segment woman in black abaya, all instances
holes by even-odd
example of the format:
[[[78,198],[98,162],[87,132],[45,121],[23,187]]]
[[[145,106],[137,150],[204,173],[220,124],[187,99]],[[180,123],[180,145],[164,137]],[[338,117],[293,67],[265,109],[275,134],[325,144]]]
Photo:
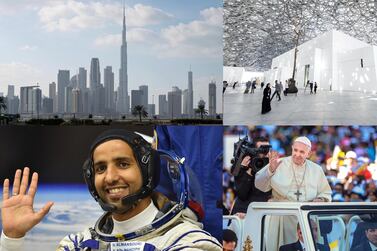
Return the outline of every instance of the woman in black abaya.
[[[271,111],[270,99],[271,93],[270,83],[268,83],[265,88],[263,92],[262,109],[262,114],[264,114],[270,111]]]

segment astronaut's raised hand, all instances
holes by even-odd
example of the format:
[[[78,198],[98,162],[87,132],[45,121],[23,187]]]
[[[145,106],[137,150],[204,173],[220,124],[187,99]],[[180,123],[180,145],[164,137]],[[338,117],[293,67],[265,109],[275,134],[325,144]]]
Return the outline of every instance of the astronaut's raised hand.
[[[4,179],[3,190],[3,198],[1,212],[3,232],[7,237],[14,238],[20,238],[22,237],[37,224],[41,221],[44,216],[48,213],[54,202],[47,202],[39,211],[35,212],[33,208],[34,198],[37,188],[38,178],[38,174],[34,171],[29,187],[29,168],[25,166],[23,172],[19,169],[16,171],[13,184],[12,192],[10,195],[9,183],[10,183],[9,179]]]

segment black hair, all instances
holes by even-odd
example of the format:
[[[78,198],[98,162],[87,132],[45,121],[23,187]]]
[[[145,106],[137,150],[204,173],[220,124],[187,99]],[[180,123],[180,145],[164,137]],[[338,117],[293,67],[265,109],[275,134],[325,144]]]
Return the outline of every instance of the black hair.
[[[235,232],[229,229],[225,229],[224,231],[223,229],[223,241],[228,242],[235,242],[237,245],[238,239],[236,235]]]

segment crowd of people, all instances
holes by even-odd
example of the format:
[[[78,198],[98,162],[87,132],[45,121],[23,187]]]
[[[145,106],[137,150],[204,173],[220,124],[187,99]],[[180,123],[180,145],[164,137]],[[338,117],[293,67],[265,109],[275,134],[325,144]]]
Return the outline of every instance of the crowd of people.
[[[309,158],[313,162],[318,164],[322,167],[332,191],[332,201],[348,202],[367,201],[373,202],[377,200],[376,186],[377,174],[377,167],[375,163],[376,154],[377,130],[375,127],[356,126],[340,127],[329,126],[297,127],[291,127],[263,126],[250,128],[240,127],[227,127],[225,134],[242,135],[248,134],[250,139],[258,137],[266,137],[274,150],[278,152],[280,156],[285,156],[291,153],[291,145],[293,140],[300,135],[305,135],[310,139],[312,146],[312,153]],[[230,172],[230,166],[226,164],[223,171],[223,192],[224,214],[229,213],[236,197],[234,176]]]
[[[285,83],[283,87],[282,81],[275,80],[274,84],[269,83],[265,84],[264,82],[259,83],[260,81],[256,79],[250,80],[245,83],[246,87],[243,94],[251,94],[255,93],[254,89],[257,89],[257,85],[261,85],[260,86],[263,91],[262,106],[261,114],[265,114],[271,111],[271,102],[276,94],[277,101],[281,101],[281,96],[282,92],[286,96],[290,93],[297,94],[298,91],[295,80],[285,80]],[[315,82],[308,80],[305,86],[304,93],[308,87],[310,89],[310,94],[317,94],[318,84]],[[241,83],[235,82],[232,84],[230,84],[226,81],[223,81],[223,93],[225,93],[227,86],[231,85],[234,90],[237,85]]]

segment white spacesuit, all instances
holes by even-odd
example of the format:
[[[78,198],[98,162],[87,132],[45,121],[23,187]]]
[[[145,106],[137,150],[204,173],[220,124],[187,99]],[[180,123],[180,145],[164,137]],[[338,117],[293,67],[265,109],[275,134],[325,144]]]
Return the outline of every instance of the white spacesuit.
[[[153,223],[149,224],[134,231],[133,233],[140,231],[141,235],[123,242],[122,241],[124,235],[108,235],[108,241],[104,240],[104,236],[100,239],[99,234],[106,235],[99,229],[105,229],[114,232],[106,228],[112,226],[119,231],[130,234],[125,228],[137,224],[141,226],[146,223],[145,220],[148,216],[156,214],[156,218],[155,222],[159,220],[163,220],[164,214],[156,208],[153,202],[149,207],[139,215],[135,216],[130,222],[123,224],[123,230],[120,225],[125,222],[113,222],[108,213],[102,216],[98,221],[94,229],[87,229],[80,233],[67,236],[61,241],[57,250],[61,251],[72,250],[87,250],[83,248],[93,248],[90,250],[183,250],[222,250],[221,246],[216,239],[206,232],[202,230],[202,224],[199,223],[195,214],[188,208],[182,210],[167,222],[158,227],[151,230]],[[122,243],[124,246],[129,245],[132,249],[115,249],[111,245]],[[157,194],[158,200],[162,199],[160,194]],[[173,207],[169,211],[178,209]],[[145,234],[141,233],[148,232]]]

